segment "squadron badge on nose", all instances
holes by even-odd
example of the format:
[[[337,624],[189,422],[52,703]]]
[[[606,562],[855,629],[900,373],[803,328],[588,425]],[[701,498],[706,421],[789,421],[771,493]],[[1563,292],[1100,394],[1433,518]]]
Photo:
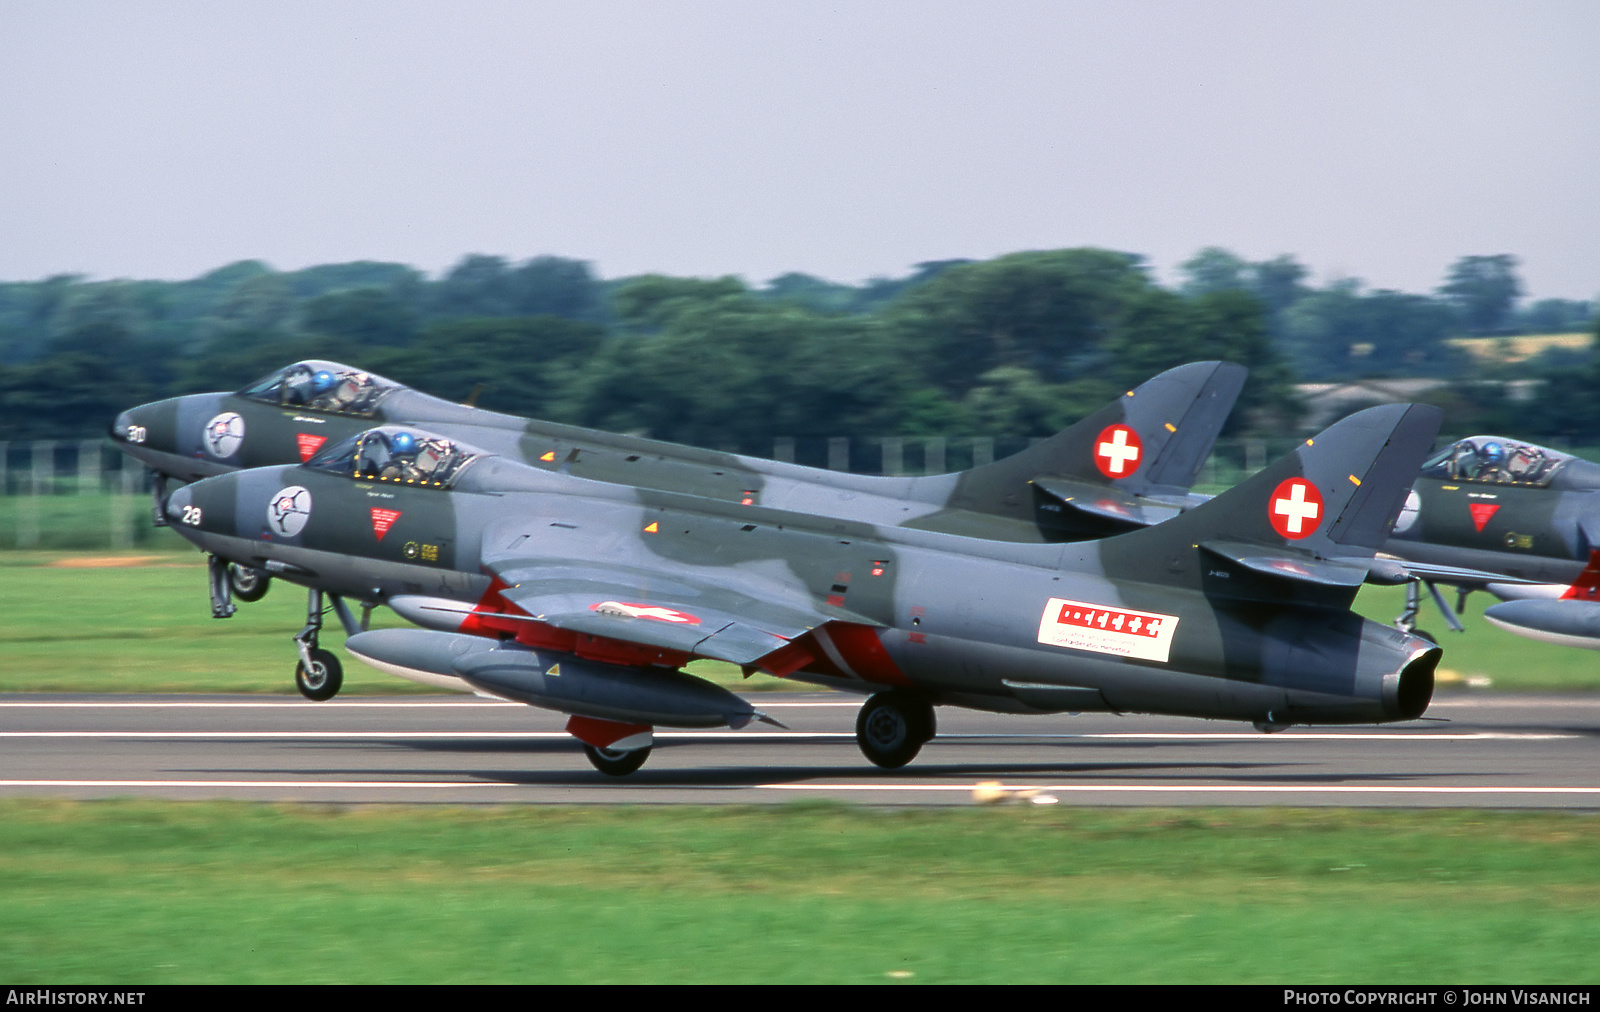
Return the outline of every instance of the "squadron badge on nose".
[[[226,412],[217,415],[208,422],[204,431],[203,440],[209,453],[216,458],[225,459],[233,456],[241,444],[245,434],[245,423],[240,414],[233,412]]]
[[[271,500],[268,507],[268,525],[273,534],[285,537],[296,537],[304,528],[311,514],[312,498],[309,490],[301,486],[289,486],[280,490]]]

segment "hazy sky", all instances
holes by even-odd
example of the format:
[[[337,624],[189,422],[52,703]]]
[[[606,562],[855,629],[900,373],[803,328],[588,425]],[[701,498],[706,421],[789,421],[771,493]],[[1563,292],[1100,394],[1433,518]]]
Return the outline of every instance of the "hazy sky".
[[[1089,244],[1146,254],[1168,280],[1175,265],[1209,244],[1255,259],[1294,253],[1322,280],[1355,275],[1376,286],[1430,292],[1459,255],[1515,253],[1532,296],[1590,298],[1600,291],[1600,1],[1236,2],[575,2],[0,2],[0,279],[30,280],[61,272],[177,280],[249,257],[286,269],[354,259],[399,260],[436,273],[471,251],[521,258],[548,253],[587,259],[606,278],[653,270],[682,275],[741,274],[755,283],[793,269],[845,281],[903,273],[920,261]]]

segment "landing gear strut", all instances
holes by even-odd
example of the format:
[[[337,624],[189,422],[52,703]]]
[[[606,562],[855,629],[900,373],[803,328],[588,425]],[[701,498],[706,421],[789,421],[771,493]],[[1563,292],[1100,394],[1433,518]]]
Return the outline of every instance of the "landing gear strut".
[[[208,560],[208,575],[211,607],[213,618],[223,619],[231,617],[238,610],[231,600],[232,594],[232,586],[228,578],[228,563],[217,555],[209,555]]]
[[[923,745],[936,735],[936,722],[933,706],[923,697],[900,689],[877,694],[869,698],[858,714],[856,731],[859,747],[868,760],[882,768],[898,768],[911,761]]]
[[[1418,635],[1437,644],[1437,639],[1428,633],[1417,631],[1416,624],[1421,605],[1421,588],[1425,585],[1431,597],[1451,630],[1457,632],[1464,632],[1464,627],[1456,616],[1463,611],[1468,590],[1464,587],[1459,593],[1457,606],[1453,614],[1435,583],[1413,578],[1406,586],[1406,600],[1404,609],[1394,623],[1395,627],[1403,632]]]
[[[307,619],[305,627],[294,638],[300,659],[296,667],[295,678],[296,686],[303,696],[314,701],[325,701],[337,694],[342,685],[342,666],[337,657],[330,652],[319,648],[319,637],[326,611],[323,601],[323,592],[315,587],[308,590]],[[363,626],[357,624],[341,597],[329,594],[333,608],[349,636],[361,631]]]

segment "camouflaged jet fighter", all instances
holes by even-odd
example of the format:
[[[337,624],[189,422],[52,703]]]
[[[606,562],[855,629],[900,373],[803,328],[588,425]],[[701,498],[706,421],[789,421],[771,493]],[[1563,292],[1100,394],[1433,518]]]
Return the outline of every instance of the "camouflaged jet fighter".
[[[1557,644],[1600,649],[1600,465],[1543,446],[1493,435],[1478,435],[1456,441],[1425,461],[1384,552],[1402,560],[1406,569],[1428,589],[1453,629],[1461,627],[1434,585],[1442,583],[1459,588],[1458,614],[1468,593],[1483,589],[1503,601],[1485,610],[1489,622],[1520,635]],[[1413,582],[1401,627],[1414,625],[1418,608],[1417,583]]]
[[[1009,458],[961,472],[920,477],[879,477],[820,469],[523,418],[452,403],[337,363],[306,360],[287,367],[236,393],[195,394],[143,405],[120,414],[110,432],[119,447],[163,476],[183,482],[245,468],[307,461],[322,449],[379,424],[415,425],[541,469],[602,481],[861,520],[1007,540],[1056,541],[1098,536],[1159,522],[1195,502],[1186,495],[1242,388],[1247,370],[1225,362],[1195,362],[1163,372],[1061,433]]]
[[[1067,541],[1115,533],[1165,520],[1201,499],[1188,491],[1242,388],[1247,370],[1222,361],[1191,363],[1158,375],[1083,420],[1022,453],[963,472],[921,477],[882,477],[841,473],[510,416],[454,404],[337,363],[309,360],[289,366],[234,394],[197,394],[144,405],[119,415],[111,431],[120,448],[165,476],[182,482],[250,467],[304,461],[376,424],[421,425],[432,433],[547,471],[608,482],[857,520],[1010,541]],[[222,619],[235,613],[234,599],[256,601],[268,591],[269,571],[246,565],[220,566],[214,557],[211,575],[213,614]],[[316,651],[322,603],[313,598],[303,636]],[[167,487],[163,479],[156,485],[157,513],[164,524]]]
[[[536,468],[418,429],[379,426],[301,465],[260,468],[207,479],[175,490],[165,507],[175,529],[205,550],[341,596],[387,605],[426,628],[353,632],[346,648],[381,670],[561,711],[597,769],[621,776],[645,762],[655,726],[738,727],[766,716],[738,696],[680,670],[692,658],[714,658],[775,675],[870,694],[857,719],[857,741],[869,760],[888,769],[908,762],[936,732],[936,704],[1005,712],[1134,711],[1251,721],[1263,731],[1300,723],[1370,723],[1418,718],[1429,704],[1439,647],[1349,611],[1440,423],[1437,408],[1400,405],[1370,409],[1343,420],[1227,493],[1161,524],[1097,541],[1049,544],[992,541],[588,480]],[[322,663],[301,640],[303,670]]]

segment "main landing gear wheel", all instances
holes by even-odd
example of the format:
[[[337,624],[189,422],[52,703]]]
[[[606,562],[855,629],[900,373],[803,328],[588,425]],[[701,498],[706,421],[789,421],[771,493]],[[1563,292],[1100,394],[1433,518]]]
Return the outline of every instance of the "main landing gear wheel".
[[[326,701],[336,695],[342,686],[342,665],[336,656],[327,650],[315,649],[310,652],[312,664],[309,672],[303,660],[297,663],[295,675],[296,686],[302,695],[313,701]]]
[[[628,775],[638,770],[647,760],[651,751],[650,746],[634,750],[618,750],[584,744],[583,748],[588,759],[597,770],[606,775],[618,777]]]
[[[231,564],[228,571],[228,579],[233,597],[246,602],[255,602],[261,600],[270,588],[270,577],[262,570],[237,564]]]
[[[923,744],[932,739],[937,731],[933,707],[922,697],[906,692],[892,691],[877,694],[868,699],[858,714],[856,729],[858,744],[866,758],[879,767],[892,769],[904,766],[916,756]]]

